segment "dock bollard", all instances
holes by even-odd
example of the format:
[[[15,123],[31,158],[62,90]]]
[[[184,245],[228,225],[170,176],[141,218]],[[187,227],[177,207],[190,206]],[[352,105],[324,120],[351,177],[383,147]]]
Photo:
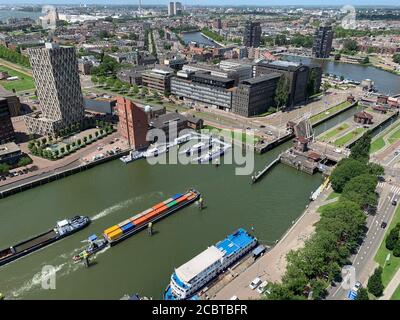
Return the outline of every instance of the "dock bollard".
[[[148,232],[151,237],[153,234],[153,229],[151,221],[148,225]]]

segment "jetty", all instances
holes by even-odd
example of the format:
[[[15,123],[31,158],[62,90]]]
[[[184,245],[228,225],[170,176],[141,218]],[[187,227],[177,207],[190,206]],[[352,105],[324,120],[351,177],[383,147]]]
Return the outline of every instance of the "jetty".
[[[262,170],[257,172],[256,174],[251,177],[252,181],[252,183],[256,183],[259,179],[276,165],[279,163],[280,163],[281,157],[281,155],[280,154],[277,158],[267,165]]]

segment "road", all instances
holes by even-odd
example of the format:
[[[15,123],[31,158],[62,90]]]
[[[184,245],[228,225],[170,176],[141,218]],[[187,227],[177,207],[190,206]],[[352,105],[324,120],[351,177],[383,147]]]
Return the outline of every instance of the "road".
[[[365,238],[357,253],[349,260],[351,260],[356,272],[356,281],[360,281],[365,286],[370,275],[375,268],[374,257],[380,245],[384,238],[385,230],[381,226],[382,222],[386,222],[388,227],[397,207],[391,204],[394,199],[398,200],[400,196],[400,186],[386,182],[380,182],[378,185],[377,190],[380,196],[377,212],[376,214],[367,218],[367,224],[368,230]],[[342,300],[347,298],[348,289],[343,289],[339,283],[337,283],[327,291],[329,294],[326,300]]]

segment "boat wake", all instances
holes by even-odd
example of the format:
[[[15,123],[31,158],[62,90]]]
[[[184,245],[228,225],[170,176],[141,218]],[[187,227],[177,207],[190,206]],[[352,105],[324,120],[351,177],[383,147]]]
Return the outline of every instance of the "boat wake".
[[[142,195],[134,197],[130,199],[122,201],[110,207],[103,210],[97,214],[90,218],[93,222],[94,221],[107,216],[122,209],[127,208],[131,206],[135,203],[143,200],[146,198],[151,198],[155,196],[156,195],[162,197],[164,193],[157,191],[159,192],[153,192],[149,194]]]

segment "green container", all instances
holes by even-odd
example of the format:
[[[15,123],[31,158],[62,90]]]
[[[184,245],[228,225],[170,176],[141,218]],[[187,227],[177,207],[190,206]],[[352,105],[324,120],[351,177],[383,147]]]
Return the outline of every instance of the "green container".
[[[177,204],[177,201],[175,200],[171,202],[166,205],[168,208],[173,206]]]

